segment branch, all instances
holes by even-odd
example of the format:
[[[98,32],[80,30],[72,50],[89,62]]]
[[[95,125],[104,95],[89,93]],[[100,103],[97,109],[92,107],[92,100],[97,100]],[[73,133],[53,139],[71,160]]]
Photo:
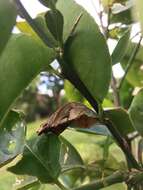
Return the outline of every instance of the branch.
[[[141,43],[143,37],[141,35],[139,42],[138,43],[133,51],[133,52],[130,57],[128,61],[127,66],[125,70],[125,73],[123,77],[120,82],[118,89],[119,91],[121,89],[125,79],[131,67],[134,62],[136,56],[140,47]]]
[[[137,161],[135,159],[130,150],[130,148],[126,140],[126,139],[123,138],[120,133],[111,121],[107,119],[104,120],[105,124],[109,130],[112,134],[115,139],[122,150],[126,156],[127,159],[130,163],[132,167],[132,168],[136,168],[137,170],[141,170],[141,168]]]
[[[37,23],[33,20],[24,7],[20,1],[21,0],[14,0],[17,8],[21,15],[22,15],[32,28],[37,34],[46,45],[51,48],[54,48],[53,42],[48,38],[46,34]]]
[[[143,179],[143,172],[132,172],[128,173],[130,172],[120,171],[118,171],[112,174],[112,175],[99,180],[93,181],[92,183],[85,185],[84,185],[80,187],[72,189],[75,190],[98,190],[102,188],[104,188],[117,183],[121,183],[124,182],[131,187],[137,185],[135,184],[139,184]]]

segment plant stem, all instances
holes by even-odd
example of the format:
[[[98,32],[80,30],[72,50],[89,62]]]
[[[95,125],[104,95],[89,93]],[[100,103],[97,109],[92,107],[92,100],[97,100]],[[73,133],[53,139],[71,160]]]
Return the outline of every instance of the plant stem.
[[[142,36],[141,36],[138,43],[133,51],[133,52],[130,57],[128,61],[127,66],[125,70],[125,73],[119,84],[118,90],[120,90],[121,89],[127,75],[131,67],[134,62],[136,56],[140,47],[142,39]]]
[[[128,178],[128,174],[124,172],[118,172],[120,171],[116,172],[110,176],[103,178],[99,180],[97,180],[89,184],[85,185],[82,186],[74,189],[72,190],[98,190],[105,187],[118,183],[120,183],[124,181]]]
[[[109,187],[109,186],[114,184],[119,183],[125,182],[128,185],[129,189],[134,186],[141,183],[143,179],[143,172],[130,172],[122,171],[118,171],[112,174],[112,175],[99,180],[93,181],[92,183],[85,185],[84,185],[80,187],[72,189],[75,190],[98,190],[102,188]]]
[[[126,139],[123,138],[117,129],[111,121],[107,119],[105,119],[104,122],[105,123],[107,127],[110,131],[120,147],[126,156],[127,159],[130,163],[132,167],[132,168],[136,168],[137,170],[141,170],[141,167],[140,166],[135,159],[131,152],[127,142]]]
[[[31,17],[28,13],[27,11],[22,4],[20,0],[14,0],[17,8],[20,13],[25,19],[32,28],[37,34],[46,45],[51,48],[54,48],[53,42],[49,39],[44,31],[39,26]]]
[[[113,91],[114,101],[114,105],[117,107],[121,106],[120,105],[120,99],[119,92],[117,88],[117,83],[115,77],[114,78],[113,74],[112,72],[111,86]]]
[[[61,190],[69,190],[58,180],[56,180],[55,183]]]

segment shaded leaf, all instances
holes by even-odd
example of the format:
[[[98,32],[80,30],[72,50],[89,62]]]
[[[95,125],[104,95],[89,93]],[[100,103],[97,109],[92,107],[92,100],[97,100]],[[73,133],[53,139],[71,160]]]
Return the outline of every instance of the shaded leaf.
[[[52,9],[56,8],[55,7],[55,3],[56,5],[57,0],[39,0],[43,5]]]
[[[134,98],[129,109],[129,113],[133,122],[135,127],[140,134],[143,135],[143,90],[142,88]]]
[[[34,78],[38,74],[42,71],[48,69],[48,64],[54,59],[54,55],[53,50],[50,49],[39,43],[29,36],[25,35],[13,35],[6,47],[0,59],[0,74],[1,78],[0,83],[1,88],[0,101],[0,121],[2,122],[12,104],[20,94],[24,88],[28,87],[27,86]]]
[[[134,23],[132,22],[135,22],[132,14],[132,8],[130,8],[128,9],[115,14],[112,13],[110,16],[110,22],[111,24],[116,23],[128,24],[127,25]]]
[[[25,123],[20,113],[14,111],[10,111],[5,120],[2,127],[0,129],[0,167],[1,167],[13,160],[17,155],[22,153],[24,147],[25,139],[25,132],[26,128],[25,127]]]
[[[77,19],[80,14],[83,13],[83,15],[77,25],[74,33],[65,44],[64,52],[65,52],[64,58],[68,68],[73,68],[78,75],[81,80],[85,85],[92,95],[97,101],[102,102],[108,91],[109,83],[110,83],[111,69],[111,62],[109,53],[107,45],[104,37],[101,33],[97,25],[92,17],[87,13],[79,6],[70,0],[67,0],[65,4],[67,5],[66,10],[63,8],[57,6],[64,16],[65,23],[65,27],[68,27],[67,26],[71,28],[67,23],[68,22],[72,23],[72,21],[75,25],[75,21],[69,19],[73,18]],[[68,12],[68,7],[70,7],[70,10],[75,11],[72,16],[69,10]],[[64,32],[68,33],[68,29]],[[63,2],[59,1],[58,1],[60,5],[60,2],[62,3]]]
[[[61,148],[60,159],[60,163],[62,168],[62,172],[65,172],[69,170],[77,168],[82,168],[80,169],[84,168],[84,164],[82,159],[80,155],[73,145],[67,141],[64,137],[61,136],[60,138],[61,142]]]
[[[126,136],[127,134],[132,132],[136,130],[135,129],[129,115],[127,111],[122,108],[112,108],[114,109],[109,109],[104,111],[105,115],[105,117],[106,117],[111,120],[111,121],[114,125],[120,132],[122,135]]]
[[[43,135],[34,139],[33,139],[26,143],[22,158],[16,165],[9,168],[7,169],[10,171],[16,174],[20,175],[24,175],[24,174],[37,177],[42,183],[47,183],[51,182],[58,177],[59,174],[61,169],[59,161],[60,152],[60,148],[61,144],[57,136],[53,134],[49,134],[47,135]]]
[[[133,63],[130,68],[126,77],[127,81],[134,86],[143,86],[143,66],[142,62],[143,58],[143,48],[141,45],[137,53]],[[137,45],[136,43],[131,43],[130,41],[130,43],[127,50],[126,54],[122,60],[121,63],[124,69],[125,68],[127,67],[128,61],[130,57],[135,49]]]
[[[87,128],[77,128],[79,127],[75,128],[74,129],[74,130],[85,133],[90,134],[100,135],[107,136],[111,136],[111,133],[110,132],[105,125],[98,123],[97,124],[93,124],[90,128],[86,129]]]
[[[10,0],[0,0],[0,55],[7,42],[10,36],[11,32],[12,29],[16,21],[16,17],[17,13],[16,14],[16,9],[12,1]]]
[[[61,11],[59,11],[55,9],[56,10],[50,10],[45,14],[45,18],[47,26],[49,30],[54,37],[58,42],[62,43],[63,35],[63,26],[64,22],[62,14],[59,12]]]
[[[96,113],[82,104],[81,103],[71,102],[72,103],[68,103],[61,107],[54,113],[50,116],[47,122],[43,124],[41,128],[37,131],[39,136],[40,135],[43,133],[47,133],[51,131],[54,133],[58,135],[64,131],[70,124],[74,124],[79,127],[84,128],[88,128],[92,125],[98,121]]]
[[[119,95],[120,93],[120,97],[121,105],[126,109],[128,109],[132,101],[133,97],[133,93],[134,87],[126,80],[124,80],[124,82],[120,90]]]
[[[128,46],[130,35],[130,30],[126,31],[124,35],[120,38],[111,56],[112,58],[112,63],[113,65],[120,62],[124,56],[126,52]]]

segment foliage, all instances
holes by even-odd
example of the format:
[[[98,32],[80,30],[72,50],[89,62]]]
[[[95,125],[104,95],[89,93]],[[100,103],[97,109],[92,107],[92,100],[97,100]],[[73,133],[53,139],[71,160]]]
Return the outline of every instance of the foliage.
[[[99,13],[100,26],[98,25],[89,13],[73,0],[38,0],[45,6],[49,8],[48,11],[39,15],[33,20],[23,6],[20,0],[1,0],[0,5],[0,25],[2,29],[0,32],[0,85],[1,89],[0,100],[0,168],[5,168],[13,174],[20,182],[15,189],[41,189],[47,186],[47,184],[54,184],[59,188],[65,190],[70,189],[77,190],[110,188],[109,186],[118,183],[123,183],[131,190],[141,190],[143,185],[142,182],[143,177],[142,166],[142,137],[143,133],[142,124],[143,107],[142,103],[143,95],[142,84],[143,86],[142,49],[141,43],[142,39],[141,31],[136,34],[139,38],[138,43],[133,43],[130,34],[131,29],[134,24],[139,21],[142,27],[143,16],[142,15],[142,3],[138,0],[135,6],[130,0],[123,0],[99,1],[101,9]],[[37,95],[38,87],[31,90],[27,101],[25,94],[31,87],[31,82],[41,73],[46,75],[48,81],[47,86],[51,90],[54,103],[51,104],[43,103],[45,107],[49,104],[50,109],[47,113],[52,113],[51,117],[41,126],[37,136],[34,128],[34,134],[29,135],[30,128],[26,131],[26,124],[23,113],[12,108],[20,108],[19,104],[20,98],[26,102],[30,101],[32,103]],[[119,62],[124,70],[124,75],[119,79],[113,74],[112,67]],[[117,43],[111,55],[109,51],[110,46],[107,42],[113,38]],[[11,32],[14,25],[19,28],[21,34],[14,34]],[[16,18],[17,14],[26,20],[16,23]],[[136,140],[138,149],[134,150],[132,145],[135,138]],[[64,99],[60,94],[63,87],[66,94]],[[54,60],[58,63],[58,67],[51,66]],[[64,101],[76,101],[65,104],[67,105],[62,105]],[[133,14],[134,10],[138,10],[138,14]],[[60,107],[55,113],[55,107]],[[26,115],[30,114],[28,108]],[[133,154],[138,151],[138,156]],[[141,88],[137,93],[137,87]],[[32,109],[36,112],[36,106]],[[70,140],[74,135],[74,141]],[[106,18],[106,26],[104,22]]]

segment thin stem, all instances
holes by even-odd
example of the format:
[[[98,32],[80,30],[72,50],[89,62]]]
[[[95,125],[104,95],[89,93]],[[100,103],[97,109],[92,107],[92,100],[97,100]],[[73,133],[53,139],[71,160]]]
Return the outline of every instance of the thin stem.
[[[111,121],[107,119],[105,119],[104,122],[109,130],[112,134],[115,139],[120,147],[124,153],[126,157],[126,159],[131,163],[129,164],[133,167],[131,168],[137,168],[135,169],[141,170],[141,167],[140,166],[135,159],[130,150],[130,148],[125,138],[122,137],[120,133]]]
[[[20,13],[22,15],[32,28],[37,34],[46,45],[51,48],[54,48],[53,42],[49,39],[44,31],[39,26],[31,17],[28,13],[26,9],[24,7],[20,1],[21,0],[14,0],[18,10]]]
[[[112,72],[111,86],[112,90],[113,90],[114,104],[115,106],[119,107],[120,105],[120,99],[119,92],[117,88],[117,82],[114,76],[113,77],[113,73]]]
[[[140,171],[134,172],[118,171],[109,176],[101,179],[99,180],[93,181],[92,183],[85,185],[84,185],[80,187],[72,189],[75,190],[90,190],[95,189],[93,190],[98,190],[102,188],[109,187],[109,186],[114,184],[119,183],[125,182],[128,186],[128,189],[131,189],[131,187],[135,186],[141,183],[143,179],[143,172],[138,172]]]
[[[58,180],[56,180],[55,183],[61,190],[69,190]]]
[[[127,64],[127,66],[125,70],[125,73],[123,77],[120,82],[118,89],[119,91],[121,89],[127,75],[131,67],[134,62],[136,56],[140,47],[142,39],[142,36],[141,36],[139,41],[134,50],[133,49],[133,53],[131,55]]]

